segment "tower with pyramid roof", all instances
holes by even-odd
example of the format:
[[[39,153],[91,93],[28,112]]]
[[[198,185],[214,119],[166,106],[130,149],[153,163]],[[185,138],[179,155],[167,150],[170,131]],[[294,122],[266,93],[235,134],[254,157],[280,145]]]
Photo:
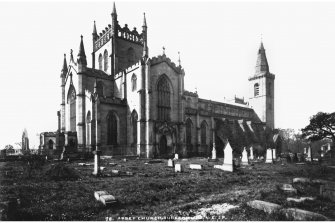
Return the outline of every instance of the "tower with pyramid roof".
[[[250,96],[249,100],[252,107],[260,120],[265,123],[268,128],[274,129],[275,125],[274,120],[274,86],[275,74],[270,73],[267,59],[264,46],[262,41],[260,47],[258,51],[257,60],[255,70],[255,74],[249,77],[250,89]]]

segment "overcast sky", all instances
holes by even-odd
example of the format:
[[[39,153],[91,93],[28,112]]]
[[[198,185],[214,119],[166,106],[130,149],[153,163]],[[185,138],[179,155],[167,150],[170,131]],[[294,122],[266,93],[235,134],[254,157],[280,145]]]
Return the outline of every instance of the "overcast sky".
[[[139,2],[131,2],[117,1],[116,5],[119,23],[122,27],[126,22],[130,28],[136,27],[141,32],[144,11],[147,17],[149,53],[151,57],[162,53],[162,47],[166,47],[166,55],[176,62],[180,50],[182,65],[185,70],[185,89],[191,91],[197,90],[201,98],[222,101],[235,95],[248,99],[248,77],[254,73],[256,58],[262,35],[271,73],[275,73],[275,127],[301,129],[309,123],[309,117],[320,111],[329,112],[335,111],[335,105],[333,98],[335,94],[335,2],[229,2]],[[68,57],[71,48],[77,55],[81,33],[83,36],[88,63],[91,67],[92,35],[93,21],[96,20],[98,32],[111,23],[112,1],[100,2],[0,2],[0,58],[1,64],[0,84],[0,103],[1,107],[0,124],[0,148],[21,141],[22,130],[26,127],[32,146],[37,143],[37,134],[44,131],[57,131],[57,112],[60,108],[61,99],[60,76],[64,52]]]

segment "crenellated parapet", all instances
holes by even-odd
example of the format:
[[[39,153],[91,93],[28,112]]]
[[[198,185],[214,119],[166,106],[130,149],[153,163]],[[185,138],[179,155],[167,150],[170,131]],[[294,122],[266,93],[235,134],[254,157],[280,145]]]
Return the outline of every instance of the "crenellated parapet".
[[[117,79],[121,77],[125,72],[126,74],[131,72],[135,70],[136,69],[138,69],[141,65],[141,60],[138,61],[138,62],[132,65],[121,71],[116,74],[115,75],[115,79]]]
[[[192,92],[184,90],[184,96],[197,97],[198,97],[198,96],[197,92]]]
[[[178,66],[173,62],[172,62],[170,58],[166,57],[166,55],[164,54],[162,55],[160,55],[156,57],[152,57],[150,61],[151,62],[151,66],[153,66],[159,64],[163,62],[165,62],[171,67],[178,73],[180,74],[184,73],[184,70],[180,67],[182,66]]]
[[[96,51],[106,44],[111,38],[112,36],[112,30],[111,30],[112,28],[110,24],[109,23],[108,27],[104,27],[106,28],[99,33],[101,34],[99,34],[97,39],[94,44],[94,49],[92,50]]]
[[[135,26],[132,31],[129,29],[127,24],[125,24],[124,28],[119,25],[117,25],[117,29],[116,36],[119,38],[135,43],[142,45],[143,45],[143,33],[139,34]],[[97,39],[94,43],[94,51],[96,51],[105,45],[112,37],[112,27],[109,23],[108,27],[105,27],[105,29],[101,31],[97,38]]]
[[[136,27],[135,26],[131,32],[127,24],[124,24],[126,25],[122,28],[121,26],[118,26],[117,37],[124,39],[128,41],[143,45],[143,34],[139,34],[137,31]]]

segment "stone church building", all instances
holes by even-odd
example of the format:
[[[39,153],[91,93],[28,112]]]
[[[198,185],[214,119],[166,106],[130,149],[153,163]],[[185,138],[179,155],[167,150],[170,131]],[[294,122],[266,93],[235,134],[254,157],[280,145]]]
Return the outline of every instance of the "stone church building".
[[[255,73],[249,77],[250,89],[249,103],[244,102],[244,99],[235,98],[233,103],[224,103],[200,98],[197,92],[191,92],[184,89],[184,82],[185,72],[180,63],[180,58],[177,64],[173,63],[165,53],[155,57],[150,57],[147,39],[148,31],[145,14],[141,32],[135,28],[131,31],[127,25],[121,27],[119,23],[116,9],[114,4],[110,25],[98,33],[94,22],[92,37],[93,50],[92,55],[92,67],[87,67],[87,58],[82,35],[76,59],[72,49],[68,61],[65,54],[60,76],[61,90],[61,102],[58,114],[58,131],[41,133],[41,149],[57,152],[72,148],[79,152],[91,152],[99,148],[106,155],[135,155],[143,157],[167,157],[177,152],[182,156],[209,155],[215,141],[219,156],[222,151],[228,139],[234,149],[239,150],[244,147],[256,146],[267,147],[267,130],[274,129],[274,83],[275,75],[270,73],[264,48],[262,42],[258,51]]]

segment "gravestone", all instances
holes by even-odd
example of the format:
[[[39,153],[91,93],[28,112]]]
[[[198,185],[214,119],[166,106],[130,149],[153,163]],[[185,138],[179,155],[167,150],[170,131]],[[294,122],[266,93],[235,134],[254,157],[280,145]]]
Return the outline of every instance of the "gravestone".
[[[100,196],[104,195],[108,195],[109,194],[105,191],[95,191],[94,194],[94,196],[98,202],[100,200]]]
[[[276,160],[276,149],[272,149],[272,154],[273,160]]]
[[[265,164],[266,163],[273,163],[272,150],[271,148],[267,149],[266,158]]]
[[[100,201],[106,206],[111,204],[116,203],[116,200],[114,196],[107,194],[109,195],[101,195],[100,197]]]
[[[178,160],[179,158],[179,154],[176,153],[174,159],[174,160]]]
[[[175,172],[183,172],[183,169],[181,164],[175,164]]]
[[[308,161],[312,161],[311,158],[311,147],[309,147],[308,150],[307,159]]]
[[[202,165],[196,164],[190,164],[190,169],[194,169],[201,170],[202,169]]]
[[[246,149],[244,146],[244,149],[242,153],[242,160],[241,164],[244,165],[248,165],[248,158]]]
[[[217,158],[217,156],[215,147],[213,147],[212,154],[212,160],[218,159]]]
[[[170,159],[168,161],[168,167],[174,167],[174,160]]]
[[[99,150],[95,150],[94,152],[93,150],[94,158],[94,168],[93,175],[97,176],[100,175],[100,159],[101,151]]]
[[[297,193],[297,189],[296,189],[290,184],[283,184],[279,189],[285,192],[290,193],[296,194]]]
[[[307,152],[307,148],[304,148],[304,154],[308,153]]]
[[[254,159],[253,151],[253,147],[250,147],[250,155],[249,159],[252,160]]]
[[[222,165],[214,165],[214,168],[220,169],[226,171],[233,172],[233,152],[231,147],[228,140],[224,150],[224,161]]]

